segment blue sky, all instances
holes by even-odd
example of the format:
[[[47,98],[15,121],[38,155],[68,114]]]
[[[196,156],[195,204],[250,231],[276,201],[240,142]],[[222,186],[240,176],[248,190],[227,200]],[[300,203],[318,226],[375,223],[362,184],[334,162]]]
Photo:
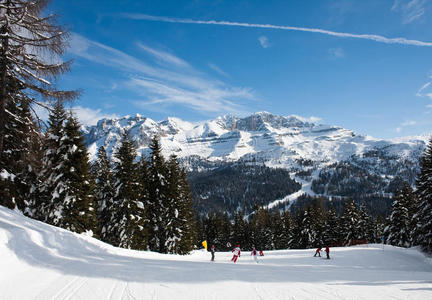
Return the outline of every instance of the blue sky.
[[[82,122],[88,124],[101,117],[141,114],[158,121],[170,117],[176,117],[189,121],[207,120],[225,114],[243,116],[260,110],[282,115],[297,115],[327,124],[337,125],[379,138],[388,138],[429,133],[432,127],[432,0],[367,0],[267,1],[239,0],[143,1],[121,0],[87,1],[81,0],[67,1],[53,0],[48,10],[60,14],[59,23],[67,25],[71,32],[70,47],[65,57],[75,61],[71,72],[61,78],[61,88],[83,89],[83,95],[73,104]]]

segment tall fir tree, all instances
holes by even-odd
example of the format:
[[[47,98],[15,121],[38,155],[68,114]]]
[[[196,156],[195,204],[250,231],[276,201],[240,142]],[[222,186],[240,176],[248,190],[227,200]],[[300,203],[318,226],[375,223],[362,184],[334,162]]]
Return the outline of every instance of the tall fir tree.
[[[412,215],[410,209],[410,202],[412,199],[412,189],[407,185],[402,189],[395,191],[393,203],[388,225],[385,229],[385,234],[387,238],[387,243],[395,246],[404,247],[409,247],[412,245],[411,226],[411,221]]]
[[[67,116],[62,103],[58,100],[54,105],[49,115],[48,126],[43,145],[43,155],[42,166],[37,194],[39,195],[32,205],[34,217],[44,222],[57,226],[59,226],[63,215],[63,201],[65,194],[65,183],[62,177],[66,171],[65,160],[68,151],[67,146],[63,143],[65,134],[65,124]]]
[[[14,102],[8,102],[6,106],[6,119],[4,145],[4,150],[1,156],[0,163],[0,172],[5,176],[0,176],[0,205],[13,209],[17,208],[31,217],[30,203],[37,186],[37,175],[40,169],[40,160],[42,159],[41,144],[41,135],[39,127],[34,120],[28,103],[17,94],[14,98]]]
[[[108,243],[112,244],[116,241],[111,240],[111,237],[108,233],[108,228],[110,225],[111,220],[113,216],[113,200],[115,192],[114,187],[114,177],[111,168],[111,164],[107,156],[106,149],[102,146],[98,149],[97,158],[92,166],[92,172],[95,179],[95,198],[97,205],[97,214],[101,240]]]
[[[363,203],[360,207],[359,214],[359,230],[358,239],[360,240],[364,240],[369,243],[373,243],[374,241],[374,226],[373,221],[364,204]]]
[[[327,216],[325,223],[325,228],[323,234],[323,241],[325,245],[332,246],[336,246],[340,245],[341,237],[341,233],[339,217],[337,215],[336,210],[333,208],[328,211]]]
[[[148,172],[148,200],[147,204],[148,212],[149,248],[150,250],[162,253],[167,253],[167,242],[165,229],[168,218],[168,203],[169,199],[168,194],[168,173],[165,160],[162,155],[158,138],[155,136],[152,140],[150,147],[151,151]]]
[[[65,183],[65,197],[63,200],[63,214],[60,226],[69,230],[79,233],[89,231],[98,236],[98,226],[96,210],[97,206],[95,201],[94,192],[94,184],[87,150],[84,143],[84,137],[80,130],[80,126],[77,120],[71,111],[65,125],[65,134],[62,138],[62,142],[66,149],[66,154],[64,157],[64,168],[63,179]]]
[[[360,227],[359,217],[359,213],[357,208],[353,201],[346,201],[343,213],[341,217],[341,228],[343,228],[342,240],[345,245],[351,245],[354,241],[359,239]]]
[[[416,244],[421,246],[422,249],[427,252],[432,253],[432,138],[431,138],[423,155],[420,161],[420,172],[416,181],[418,202],[414,218],[417,222],[413,232]]]
[[[110,224],[107,229],[107,235],[114,241],[114,245],[124,248],[142,250],[147,249],[147,234],[145,226],[146,218],[146,212],[145,205],[140,199],[141,192],[139,186],[138,167],[135,161],[137,155],[133,143],[127,134],[123,134],[121,146],[115,154],[116,160],[114,170],[115,181],[114,186],[115,194],[114,194]]]
[[[242,249],[247,249],[251,247],[250,234],[249,227],[247,222],[244,218],[244,214],[241,212],[237,212],[234,216],[234,222],[232,230],[231,241],[232,246],[234,246],[238,244],[240,245]]]

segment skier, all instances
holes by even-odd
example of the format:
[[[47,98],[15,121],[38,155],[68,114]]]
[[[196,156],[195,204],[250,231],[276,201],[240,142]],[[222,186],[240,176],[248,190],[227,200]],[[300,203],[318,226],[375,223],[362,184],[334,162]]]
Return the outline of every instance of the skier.
[[[259,253],[260,256],[264,256],[264,254],[262,250],[260,250]]]
[[[253,247],[253,249],[251,253],[251,255],[252,255],[254,260],[255,260],[256,263],[258,263],[257,256],[257,251],[255,247]]]
[[[230,260],[233,261],[235,264],[237,260],[241,253],[240,246],[241,245],[237,245],[237,247],[232,250],[233,254],[233,258]]]
[[[315,258],[318,253],[319,258],[320,257],[321,257],[320,253],[322,249],[321,247],[318,247],[314,255]]]
[[[212,257],[211,256],[211,261],[214,261],[215,257],[215,247],[213,244],[210,249]]]
[[[328,259],[330,259],[329,253],[330,251],[328,245],[326,245],[325,250],[327,258]]]

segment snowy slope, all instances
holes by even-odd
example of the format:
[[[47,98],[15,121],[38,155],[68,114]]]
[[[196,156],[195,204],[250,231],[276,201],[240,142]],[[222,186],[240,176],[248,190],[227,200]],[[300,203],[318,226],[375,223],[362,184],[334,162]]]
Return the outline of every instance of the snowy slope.
[[[0,206],[0,299],[192,299],[417,299],[432,299],[432,261],[414,249],[403,249],[387,246],[383,249],[380,245],[331,249],[332,260],[311,257],[314,250],[298,250],[268,251],[258,264],[253,262],[248,252],[244,252],[237,264],[230,263],[230,253],[216,253],[216,262],[210,263],[210,254],[198,250],[187,256],[165,255],[148,252],[141,252],[115,248],[86,236],[76,234],[29,219]]]

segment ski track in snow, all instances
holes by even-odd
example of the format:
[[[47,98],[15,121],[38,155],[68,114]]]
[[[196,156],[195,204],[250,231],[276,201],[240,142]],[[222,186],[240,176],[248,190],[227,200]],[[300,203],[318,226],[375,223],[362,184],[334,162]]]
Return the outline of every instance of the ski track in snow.
[[[313,257],[314,249],[267,251],[257,265],[248,251],[244,251],[236,264],[230,261],[232,254],[228,252],[216,252],[216,262],[210,262],[210,253],[196,250],[188,256],[167,255],[116,248],[86,236],[76,234],[26,218],[16,212],[0,207],[0,284],[0,300],[43,299],[69,300],[80,299],[201,299],[255,299],[259,300],[292,299],[432,299],[432,259],[426,257],[416,249],[405,249],[388,246],[372,245],[331,249],[331,260]]]

